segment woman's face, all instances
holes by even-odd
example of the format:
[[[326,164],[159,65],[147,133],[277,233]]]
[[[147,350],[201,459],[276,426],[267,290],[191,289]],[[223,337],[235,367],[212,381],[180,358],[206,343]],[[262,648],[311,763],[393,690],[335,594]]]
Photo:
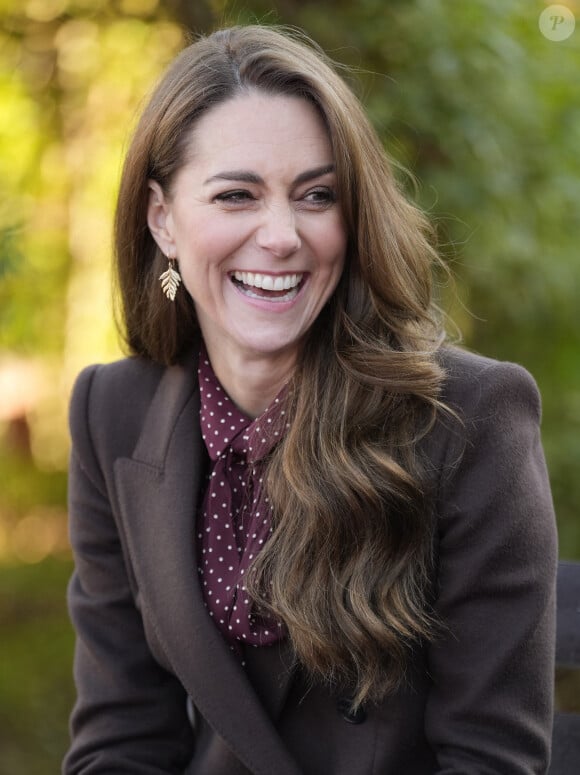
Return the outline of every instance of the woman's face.
[[[175,178],[170,197],[165,197],[156,182],[151,182],[148,224],[164,254],[177,257],[184,285],[193,299],[204,340],[215,369],[220,359],[295,358],[301,341],[336,288],[344,266],[347,237],[337,192],[332,149],[324,124],[314,107],[305,99],[252,92],[222,103],[205,114],[193,128],[187,161]]]

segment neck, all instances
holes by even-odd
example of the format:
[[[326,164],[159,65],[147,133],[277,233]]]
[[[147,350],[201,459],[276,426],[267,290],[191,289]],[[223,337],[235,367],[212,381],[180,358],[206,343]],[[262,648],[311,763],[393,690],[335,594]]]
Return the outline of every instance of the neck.
[[[295,366],[296,354],[264,355],[249,356],[243,353],[229,354],[226,358],[220,351],[212,352],[206,341],[206,347],[214,372],[231,399],[239,409],[250,417],[255,418],[265,411],[291,376]]]

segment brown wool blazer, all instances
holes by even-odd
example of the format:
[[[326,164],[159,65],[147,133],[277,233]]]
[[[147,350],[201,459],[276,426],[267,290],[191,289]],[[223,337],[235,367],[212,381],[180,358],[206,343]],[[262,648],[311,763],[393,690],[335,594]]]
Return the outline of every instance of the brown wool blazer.
[[[368,706],[356,717],[349,717],[341,693],[307,684],[299,667],[293,667],[289,644],[249,650],[246,671],[237,662],[205,611],[196,571],[194,517],[207,460],[198,425],[198,392],[194,363],[166,369],[136,358],[85,370],[78,379],[71,404],[70,532],[77,567],[69,588],[70,612],[78,636],[74,671],[79,695],[71,719],[72,739],[62,773],[149,775],[169,773],[196,775],[519,775],[547,772],[551,731],[556,550],[555,522],[539,433],[540,405],[534,382],[522,368],[445,347],[439,356],[448,373],[443,399],[463,416],[463,426],[448,420],[438,423],[424,445],[434,486],[433,511],[437,527],[436,609],[448,627],[443,639],[415,653],[405,689],[376,706]]]

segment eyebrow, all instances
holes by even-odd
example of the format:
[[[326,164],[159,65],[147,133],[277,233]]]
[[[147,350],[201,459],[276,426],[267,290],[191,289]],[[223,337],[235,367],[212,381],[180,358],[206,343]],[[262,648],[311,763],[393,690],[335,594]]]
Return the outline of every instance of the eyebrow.
[[[212,176],[205,181],[203,185],[206,185],[214,181],[219,180],[242,182],[256,184],[263,184],[264,182],[260,176],[250,171],[242,170],[234,170],[232,171],[224,171]],[[317,178],[335,171],[335,165],[331,164],[314,168],[303,172],[296,176],[292,183],[294,185],[298,185]]]

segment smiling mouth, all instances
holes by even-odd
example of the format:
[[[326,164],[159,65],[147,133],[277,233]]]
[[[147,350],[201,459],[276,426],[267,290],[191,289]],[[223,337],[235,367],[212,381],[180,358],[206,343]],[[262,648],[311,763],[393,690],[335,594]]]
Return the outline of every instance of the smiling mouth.
[[[250,298],[280,301],[290,301],[296,297],[303,284],[305,274],[301,273],[274,276],[265,274],[241,271],[234,271],[230,277],[239,290]]]

